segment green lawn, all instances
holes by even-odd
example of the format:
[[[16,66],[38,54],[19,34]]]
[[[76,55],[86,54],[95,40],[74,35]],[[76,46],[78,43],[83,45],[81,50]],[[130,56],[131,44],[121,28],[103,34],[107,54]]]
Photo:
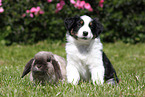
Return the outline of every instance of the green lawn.
[[[145,44],[138,44],[134,45],[121,43],[122,42],[110,43],[104,43],[104,50],[107,55],[114,66],[118,75],[119,79],[121,80],[118,86],[112,86],[105,84],[103,86],[91,85],[93,84],[87,82],[83,82],[78,85],[74,86],[65,82],[62,85],[61,81],[59,84],[53,85],[49,85],[43,86],[39,85],[35,86],[34,85],[29,79],[29,75],[25,76],[24,79],[20,78],[24,68],[25,64],[38,52],[43,50],[46,51],[50,51],[61,56],[66,58],[65,48],[65,44],[60,42],[50,42],[52,43],[46,41],[31,45],[24,45],[0,46],[0,97],[38,97],[45,96],[47,97],[52,96],[57,97],[55,96],[63,97],[61,96],[68,97],[93,97],[91,96],[98,97],[110,97],[115,96],[119,97],[120,96],[125,97],[129,96],[134,97],[145,97],[145,48]]]

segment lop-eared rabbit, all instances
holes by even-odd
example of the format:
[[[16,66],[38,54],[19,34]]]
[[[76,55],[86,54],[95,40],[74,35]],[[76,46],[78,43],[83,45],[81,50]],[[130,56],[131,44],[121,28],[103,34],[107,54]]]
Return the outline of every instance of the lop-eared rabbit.
[[[64,80],[66,76],[66,64],[65,59],[57,55],[52,53],[53,52],[41,51],[37,53],[25,66],[22,76],[21,76],[22,78],[31,71],[30,78],[30,80],[35,82],[37,83],[41,83],[43,84],[47,82],[48,83],[55,83],[59,81],[60,80]]]

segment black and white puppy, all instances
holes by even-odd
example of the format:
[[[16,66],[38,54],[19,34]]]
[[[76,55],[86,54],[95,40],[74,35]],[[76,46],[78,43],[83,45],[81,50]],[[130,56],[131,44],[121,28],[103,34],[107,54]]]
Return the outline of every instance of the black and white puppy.
[[[67,38],[66,48],[67,58],[67,65],[66,69],[67,73],[67,80],[69,83],[78,84],[80,80],[88,81],[92,80],[93,82],[93,84],[103,84],[105,80],[105,82],[113,84],[118,83],[118,79],[115,70],[107,57],[103,51],[102,52],[103,47],[99,37],[100,33],[103,31],[103,27],[101,23],[95,18],[93,19],[88,16],[84,15],[85,16],[77,16],[70,18],[66,18],[64,22],[67,30],[66,38]]]

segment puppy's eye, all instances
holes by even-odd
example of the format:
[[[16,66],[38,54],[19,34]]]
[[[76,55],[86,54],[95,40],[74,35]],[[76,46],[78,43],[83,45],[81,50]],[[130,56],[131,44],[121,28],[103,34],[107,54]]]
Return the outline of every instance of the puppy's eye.
[[[79,20],[77,23],[77,26],[80,27],[84,25],[84,21],[83,20]]]
[[[92,22],[91,23],[90,21],[89,26],[92,26]]]
[[[83,25],[84,23],[83,19],[82,21],[81,19],[80,24]]]

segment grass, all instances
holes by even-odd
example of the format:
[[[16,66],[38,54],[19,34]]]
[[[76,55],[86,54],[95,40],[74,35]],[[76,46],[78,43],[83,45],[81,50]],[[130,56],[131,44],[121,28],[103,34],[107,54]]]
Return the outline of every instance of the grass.
[[[121,43],[122,42],[110,43],[104,43],[104,50],[111,61],[121,81],[120,81],[119,85],[115,86],[112,86],[105,84],[103,86],[91,85],[93,84],[87,82],[83,82],[78,85],[75,86],[67,83],[68,82],[61,83],[54,85],[49,85],[43,86],[39,85],[35,86],[34,85],[29,79],[29,75],[25,76],[22,80],[20,77],[23,71],[25,64],[38,52],[43,50],[46,51],[50,51],[63,57],[66,58],[65,48],[64,46],[65,44],[58,41],[53,43],[53,42],[44,41],[33,45],[19,45],[5,46],[1,45],[0,48],[0,97],[38,97],[43,96],[50,97],[48,96],[57,97],[93,97],[91,96],[98,97],[105,97],[105,96],[109,97],[116,96],[125,97],[129,96],[134,97],[145,97],[145,45],[143,44],[138,44],[134,45]]]

